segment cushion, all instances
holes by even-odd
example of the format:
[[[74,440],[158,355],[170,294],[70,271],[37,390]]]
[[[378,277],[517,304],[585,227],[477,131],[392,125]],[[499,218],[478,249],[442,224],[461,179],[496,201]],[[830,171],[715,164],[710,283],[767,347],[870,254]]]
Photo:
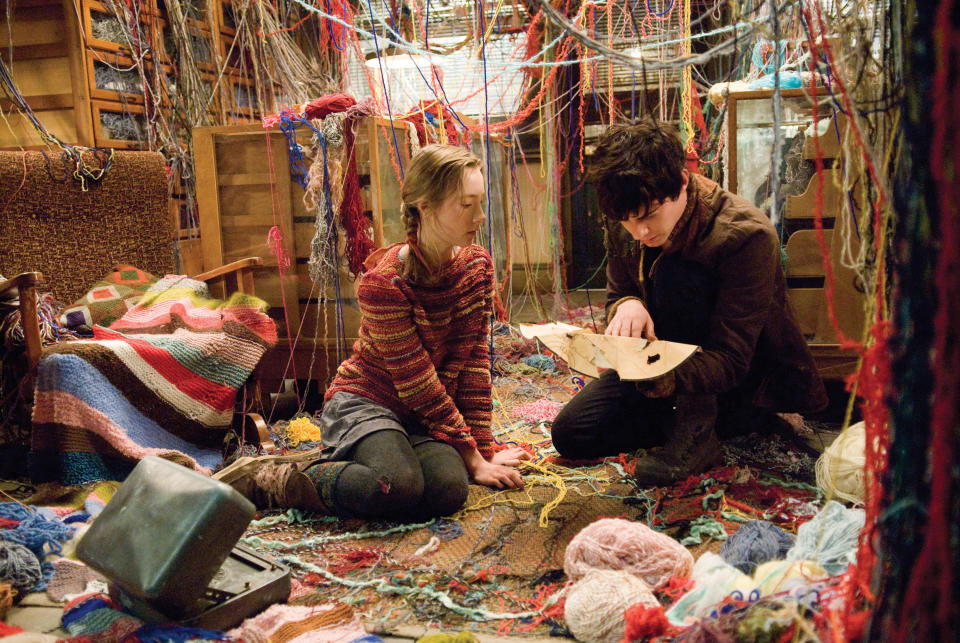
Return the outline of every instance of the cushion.
[[[116,267],[104,277],[93,285],[91,289],[78,300],[64,309],[60,317],[61,324],[70,329],[77,329],[85,326],[91,328],[95,325],[107,326],[124,314],[138,302],[151,285],[158,281],[158,277],[130,265],[122,265]]]

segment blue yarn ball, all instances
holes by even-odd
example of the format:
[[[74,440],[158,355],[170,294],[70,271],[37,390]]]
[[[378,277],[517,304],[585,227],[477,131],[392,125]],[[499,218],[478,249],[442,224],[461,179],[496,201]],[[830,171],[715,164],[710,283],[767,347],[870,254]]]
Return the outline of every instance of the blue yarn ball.
[[[743,525],[724,542],[719,554],[724,561],[746,574],[751,575],[759,564],[773,560],[782,560],[795,541],[795,537],[772,523],[761,520],[749,522]]]
[[[552,371],[556,369],[556,366],[554,360],[548,356],[540,354],[533,354],[522,359],[522,362],[536,369],[544,371]]]
[[[6,582],[13,586],[20,595],[27,593],[37,586],[42,578],[42,572],[40,562],[30,549],[21,544],[0,539],[0,582]]]

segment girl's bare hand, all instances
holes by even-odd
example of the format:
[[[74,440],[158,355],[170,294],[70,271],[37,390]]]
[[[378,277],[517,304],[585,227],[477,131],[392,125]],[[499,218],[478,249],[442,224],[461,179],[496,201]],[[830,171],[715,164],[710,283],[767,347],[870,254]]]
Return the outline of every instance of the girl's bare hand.
[[[522,477],[519,471],[511,467],[485,461],[471,473],[475,483],[499,489],[509,488],[514,489],[520,489],[524,487]]]
[[[531,459],[531,455],[521,447],[512,447],[495,452],[489,461],[494,464],[510,466],[518,466],[522,461]]]

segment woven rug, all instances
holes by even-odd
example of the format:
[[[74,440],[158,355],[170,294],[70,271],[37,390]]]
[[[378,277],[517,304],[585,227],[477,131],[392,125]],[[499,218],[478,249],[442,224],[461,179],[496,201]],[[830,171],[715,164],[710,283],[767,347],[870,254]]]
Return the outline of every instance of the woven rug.
[[[580,530],[600,517],[619,517],[641,521],[685,543],[695,557],[707,550],[717,551],[727,535],[748,519],[765,518],[791,531],[814,515],[822,500],[817,489],[809,484],[813,465],[784,467],[757,454],[747,465],[736,462],[744,449],[725,449],[727,465],[669,488],[639,489],[629,474],[636,459],[626,454],[600,461],[572,462],[558,459],[549,439],[549,426],[559,407],[583,385],[583,379],[552,356],[536,352],[535,345],[502,328],[495,338],[494,422],[496,439],[502,443],[520,444],[536,455],[524,469],[525,489],[504,491],[473,485],[465,508],[452,517],[420,524],[363,522],[308,515],[295,511],[263,514],[251,524],[241,541],[290,565],[296,579],[292,604],[321,604],[335,599],[354,606],[371,632],[415,636],[429,626],[502,635],[568,635],[563,620],[563,557],[567,544]],[[782,444],[773,450],[794,466],[805,456]]]

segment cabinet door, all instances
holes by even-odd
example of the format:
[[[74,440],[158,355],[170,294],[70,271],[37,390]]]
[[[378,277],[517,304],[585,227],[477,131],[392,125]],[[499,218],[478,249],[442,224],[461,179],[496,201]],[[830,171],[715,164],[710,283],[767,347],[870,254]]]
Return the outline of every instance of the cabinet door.
[[[774,116],[773,93],[770,89],[744,92],[731,92],[728,101],[728,164],[725,176],[726,188],[769,212],[771,203],[771,170],[774,159]],[[809,174],[802,171],[806,140],[816,135],[823,136],[832,121],[832,110],[827,103],[826,90],[820,89],[818,96],[818,115],[820,119],[815,135],[813,125],[813,100],[803,89],[781,91],[780,145],[781,161],[779,172],[781,197],[792,194],[799,194],[805,191]],[[838,146],[834,144],[825,149],[825,159],[837,156]],[[825,147],[829,137],[823,137]]]
[[[728,189],[755,204],[770,215],[784,240],[788,297],[795,310],[800,327],[806,337],[823,376],[842,376],[852,371],[856,364],[855,355],[838,350],[839,339],[837,328],[844,337],[860,340],[865,329],[863,283],[853,266],[861,248],[859,220],[863,201],[857,184],[845,185],[850,179],[843,170],[842,141],[846,131],[846,119],[841,115],[834,116],[825,88],[818,91],[817,122],[814,123],[813,99],[802,89],[782,91],[780,127],[781,157],[779,167],[774,167],[773,91],[731,92],[728,105],[728,161],[725,175]],[[833,301],[833,319],[830,313],[825,291],[827,275],[832,277]],[[779,172],[779,198],[774,209],[772,173]],[[822,173],[818,178],[815,160],[822,159]]]

